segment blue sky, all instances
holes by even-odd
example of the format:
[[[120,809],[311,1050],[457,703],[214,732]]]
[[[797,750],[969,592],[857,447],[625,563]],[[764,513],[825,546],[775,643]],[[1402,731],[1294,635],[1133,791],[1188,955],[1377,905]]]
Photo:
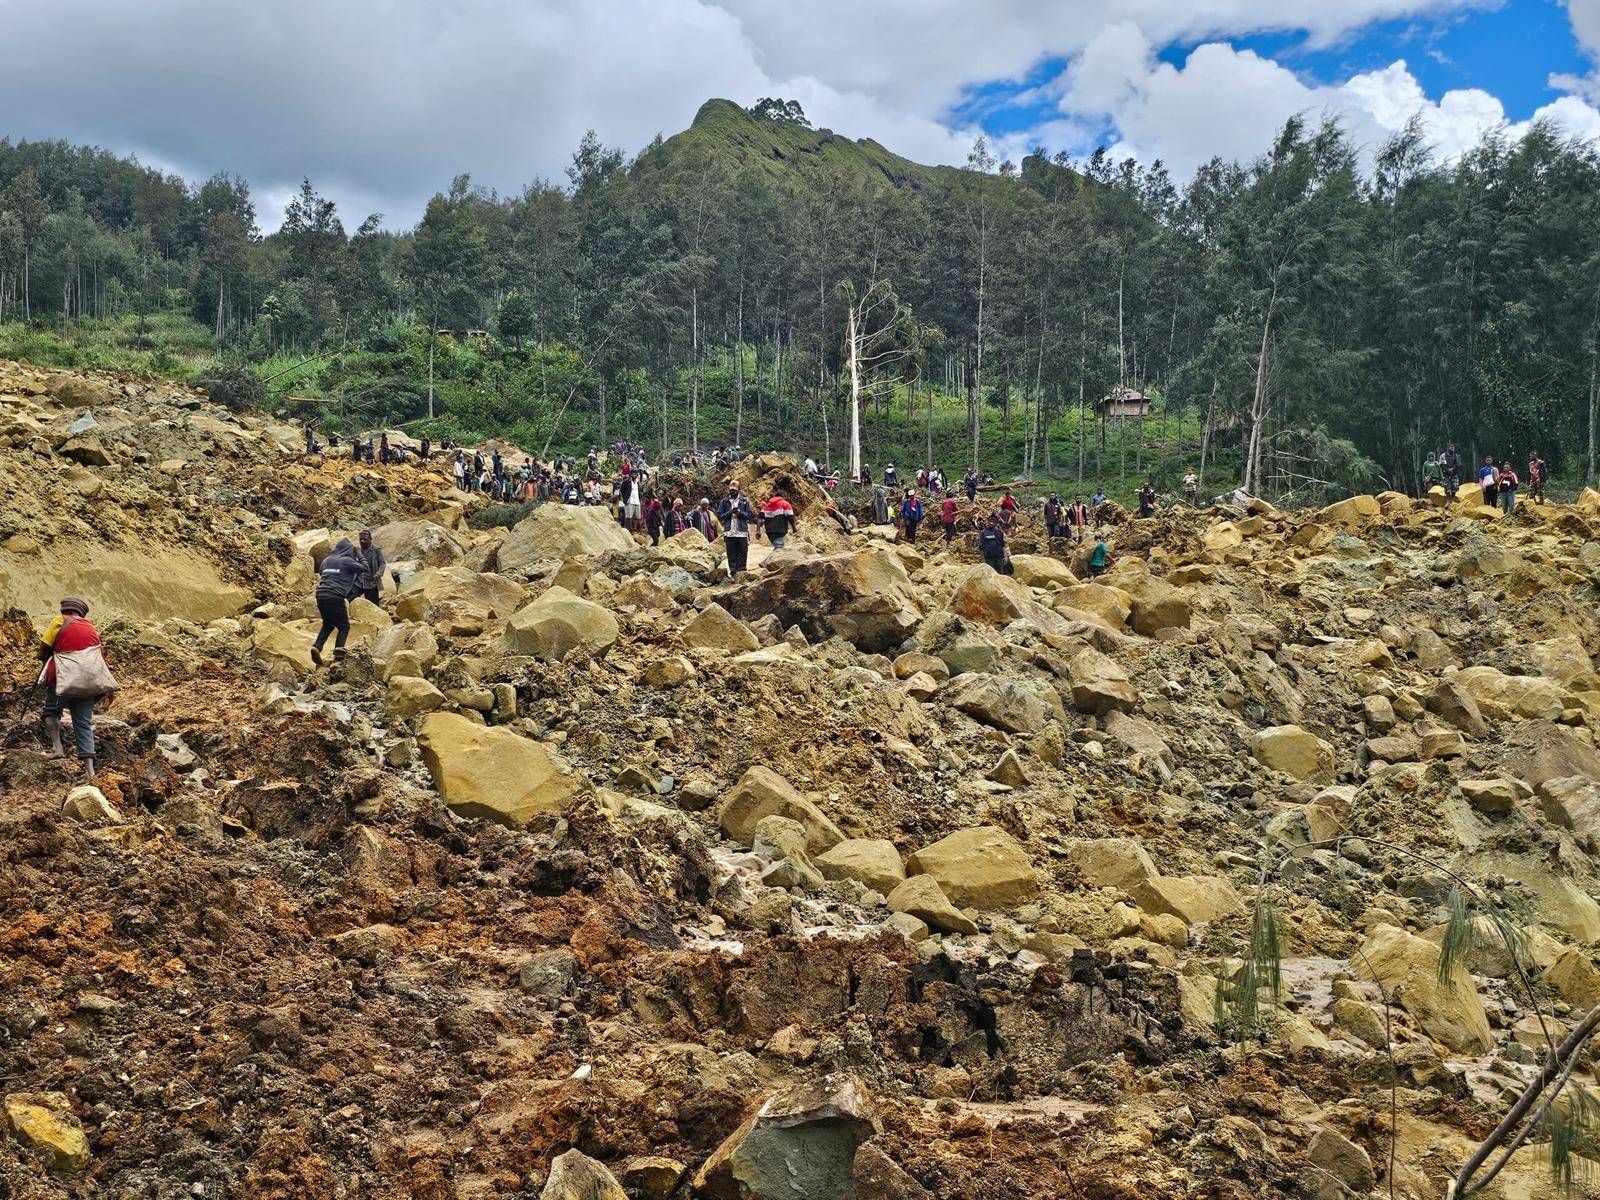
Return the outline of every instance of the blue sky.
[[[1450,92],[1478,88],[1498,99],[1509,122],[1524,122],[1568,93],[1552,78],[1589,76],[1597,65],[1579,43],[1565,0],[1504,0],[1498,3],[1467,3],[1462,6],[1361,25],[1330,38],[1318,38],[1304,30],[1244,33],[1231,36],[1151,42],[1152,60],[1181,71],[1198,45],[1217,42],[1271,61],[1314,89],[1336,89],[1352,78],[1402,63],[1428,99],[1436,102]],[[971,85],[946,116],[952,127],[980,127],[992,136],[1016,145],[1064,115],[1049,87],[1073,69],[1074,56],[1050,56],[1038,62],[1022,80],[993,80]],[[1122,132],[1114,114],[1068,110],[1077,125],[1066,145],[1047,140],[1047,149],[1083,153],[1099,142],[1116,143]],[[1597,0],[1571,0],[1576,5]]]

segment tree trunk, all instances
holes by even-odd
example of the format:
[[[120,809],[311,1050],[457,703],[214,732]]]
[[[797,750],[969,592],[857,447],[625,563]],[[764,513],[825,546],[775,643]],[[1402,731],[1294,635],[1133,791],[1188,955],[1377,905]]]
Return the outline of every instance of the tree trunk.
[[[848,456],[848,470],[851,478],[858,479],[860,475],[861,459],[860,415],[860,365],[859,361],[858,316],[855,306],[851,305],[847,310],[848,365],[850,384],[850,422]]]
[[[428,348],[427,414],[430,421],[435,418],[435,390],[434,386],[435,372],[435,350],[438,327],[437,313],[435,313],[430,324],[430,334]]]
[[[1087,311],[1085,307],[1081,313],[1080,362],[1078,406],[1078,449],[1077,478],[1080,488],[1083,481],[1086,463],[1086,378],[1087,356]]]
[[[603,451],[609,444],[607,425],[607,391],[605,379],[602,375],[598,381],[599,444]]]
[[[1200,484],[1203,488],[1207,461],[1207,456],[1212,428],[1213,413],[1217,388],[1217,382],[1214,378],[1212,391],[1208,399],[1202,431],[1198,477]]]
[[[1251,412],[1251,429],[1248,444],[1242,489],[1252,496],[1259,484],[1258,469],[1262,433],[1267,409],[1267,361],[1271,321],[1274,314],[1277,286],[1275,282],[1264,319],[1259,352],[1254,393]]]

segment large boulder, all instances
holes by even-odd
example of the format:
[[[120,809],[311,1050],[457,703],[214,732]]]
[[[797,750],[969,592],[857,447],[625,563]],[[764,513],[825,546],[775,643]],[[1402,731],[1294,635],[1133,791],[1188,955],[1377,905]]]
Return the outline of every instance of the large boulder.
[[[508,617],[525,603],[526,592],[521,584],[498,574],[477,572],[460,565],[451,567],[425,570],[407,580],[396,607],[396,615],[403,620],[424,622],[447,632],[480,632],[490,622]]]
[[[1558,720],[1564,711],[1563,688],[1549,679],[1537,676],[1507,675],[1489,666],[1474,666],[1461,669],[1453,677],[1454,684],[1473,698],[1484,715],[1492,719],[1514,716],[1529,719]]]
[[[727,836],[745,846],[753,845],[757,825],[767,816],[778,815],[797,821],[806,829],[808,851],[818,855],[842,841],[844,837],[835,824],[812,803],[777,773],[763,766],[751,766],[746,771],[727,796],[718,813],[718,823]]]
[[[447,807],[460,814],[518,828],[540,813],[565,811],[579,791],[579,783],[568,764],[540,743],[503,728],[489,727],[453,713],[431,712],[421,719],[418,736],[426,766]]]
[[[1141,842],[1131,838],[1072,839],[1066,846],[1067,857],[1087,885],[1093,887],[1113,887],[1131,891],[1134,887],[1158,876],[1157,868]]]
[[[855,552],[788,561],[745,577],[722,598],[730,613],[748,621],[771,613],[784,626],[797,625],[815,642],[836,634],[868,652],[883,652],[903,642],[922,616],[909,575],[899,556],[889,546],[871,545]]]
[[[1187,593],[1159,577],[1151,575],[1139,560],[1124,560],[1106,582],[1126,592],[1131,602],[1129,621],[1134,631],[1145,636],[1153,636],[1167,628],[1188,628],[1191,622],[1191,606]]]
[[[893,843],[885,839],[856,838],[843,840],[813,859],[826,880],[856,880],[886,896],[907,877],[900,855]]]
[[[1075,610],[1088,612],[1096,616],[1113,629],[1120,629],[1127,621],[1133,608],[1133,598],[1129,593],[1119,588],[1100,583],[1090,582],[1064,588],[1051,598],[1054,605],[1067,606]]]
[[[528,605],[513,614],[503,633],[504,644],[511,653],[531,656],[544,661],[559,661],[580,648],[598,656],[617,641],[620,632],[617,620],[607,609],[558,586],[553,586]]]
[[[852,1200],[856,1195],[852,1170],[857,1148],[877,1131],[877,1120],[866,1092],[854,1077],[846,1075],[801,1080],[784,1086],[774,1093],[712,1153],[693,1179],[694,1194],[713,1200]]]
[[[980,563],[969,568],[959,579],[947,605],[948,610],[975,623],[993,625],[1004,625],[1023,616],[1033,599],[1029,589],[1015,578],[1002,575],[986,564]]]
[[[540,1193],[540,1200],[628,1200],[628,1194],[607,1167],[576,1149],[571,1149],[556,1157],[552,1162],[544,1187]]]
[[[1280,725],[1261,730],[1253,737],[1252,750],[1254,757],[1268,768],[1284,772],[1303,782],[1327,785],[1334,783],[1335,761],[1333,747],[1297,725]]]
[[[1466,966],[1459,962],[1440,980],[1440,946],[1390,924],[1377,924],[1353,961],[1359,974],[1380,983],[1389,993],[1398,995],[1399,1002],[1428,1035],[1455,1051],[1473,1055],[1488,1052],[1493,1042],[1484,1009]]]
[[[427,567],[438,567],[451,565],[463,557],[465,550],[461,543],[449,530],[429,520],[401,520],[384,525],[373,530],[373,543],[383,550],[388,561],[396,563],[412,562]]]
[[[680,635],[684,645],[692,649],[705,649],[741,653],[757,650],[761,644],[750,628],[732,616],[720,604],[712,603],[699,613],[685,626]]]
[[[1138,704],[1139,694],[1129,681],[1128,676],[1116,662],[1093,648],[1085,646],[1076,653],[1067,666],[1073,706],[1077,711],[1094,715],[1103,715],[1113,710],[1129,711]]]
[[[288,623],[272,618],[263,618],[255,621],[251,628],[251,654],[267,664],[286,666],[299,673],[309,672],[313,665],[310,655],[315,636],[304,622]]]
[[[597,555],[634,549],[635,543],[627,531],[620,526],[608,509],[549,503],[539,506],[515,525],[497,553],[501,570],[511,571],[524,569],[543,560],[563,560],[585,555]]]
[[[1066,562],[1046,555],[1014,554],[1011,561],[1015,579],[1029,587],[1047,588],[1052,587],[1069,587],[1078,583],[1078,579]]]
[[[932,877],[926,874],[917,874],[909,877],[888,894],[887,903],[892,912],[907,914],[920,920],[930,927],[947,933],[972,934],[978,932],[978,926],[955,906]]]
[[[930,875],[954,904],[981,909],[1012,908],[1038,895],[1038,880],[1025,849],[1009,834],[996,826],[981,826],[960,830],[914,852],[907,861],[908,871]]]
[[[1053,691],[1031,679],[985,674],[962,674],[952,680],[942,693],[957,709],[988,725],[1014,733],[1031,734],[1040,731],[1051,718],[1061,716],[1060,700]]]
[[[1361,526],[1381,516],[1383,511],[1382,506],[1376,498],[1370,495],[1356,495],[1328,506],[1320,511],[1317,518],[1323,523],[1349,529]]]

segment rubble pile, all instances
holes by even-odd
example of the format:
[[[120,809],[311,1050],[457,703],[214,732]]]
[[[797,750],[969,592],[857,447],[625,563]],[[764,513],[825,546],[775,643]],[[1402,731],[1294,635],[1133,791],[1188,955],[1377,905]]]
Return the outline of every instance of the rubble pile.
[[[1186,510],[1116,527],[1111,572],[1089,582],[1065,542],[1018,555],[1013,577],[976,565],[963,543],[902,545],[889,528],[844,529],[783,459],[738,463],[747,493],[786,486],[802,518],[784,550],[755,545],[749,574],[727,581],[719,548],[691,532],[652,548],[597,510],[542,506],[510,528],[478,529],[442,470],[304,457],[298,431],[159,381],[0,365],[0,661],[9,718],[0,745],[0,1195],[57,1196],[710,1198],[1434,1197],[1538,1067],[1548,1037],[1600,1000],[1600,676],[1599,494],[1499,515],[1466,498],[1357,497],[1320,511]],[[97,716],[102,773],[87,787],[42,752],[30,696],[37,634],[63,593],[87,596],[125,690]],[[379,604],[354,601],[348,659],[313,665],[315,566],[338,540],[369,527],[393,572]],[[1239,977],[1264,892],[1278,912],[1282,984],[1261,1030],[1241,1039],[1219,999]],[[1487,936],[1441,970],[1452,879],[1467,879],[1526,929],[1515,955]],[[1548,1169],[1530,1146],[1484,1195],[1549,1195]]]

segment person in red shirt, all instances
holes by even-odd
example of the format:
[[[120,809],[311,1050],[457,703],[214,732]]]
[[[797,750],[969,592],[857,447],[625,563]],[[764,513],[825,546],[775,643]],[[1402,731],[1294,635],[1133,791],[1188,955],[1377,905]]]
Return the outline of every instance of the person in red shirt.
[[[51,741],[50,757],[65,757],[61,721],[63,710],[70,712],[77,755],[82,762],[86,779],[94,777],[96,751],[92,721],[96,697],[61,698],[56,691],[56,654],[87,649],[102,645],[97,630],[87,617],[89,605],[79,597],[66,597],[59,603],[60,614],[46,630],[39,648],[39,657],[44,663],[41,679],[45,687],[43,726]]]
[[[779,550],[784,547],[787,536],[797,519],[795,511],[783,490],[779,487],[761,508],[761,526],[774,550]]]
[[[954,496],[946,495],[940,506],[940,521],[944,534],[944,540],[948,542],[953,540],[955,536],[958,507]]]
[[[1009,488],[1007,488],[999,505],[1002,530],[1010,530],[1013,524],[1018,505]]]

